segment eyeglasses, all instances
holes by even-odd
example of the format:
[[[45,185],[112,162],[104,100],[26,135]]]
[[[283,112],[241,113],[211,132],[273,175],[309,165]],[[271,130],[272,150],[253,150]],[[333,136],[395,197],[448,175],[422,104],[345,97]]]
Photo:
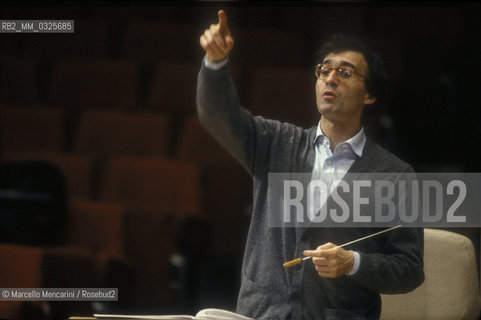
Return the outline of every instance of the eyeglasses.
[[[318,79],[322,80],[326,80],[330,75],[332,70],[334,70],[338,80],[343,81],[347,81],[351,79],[355,73],[362,79],[363,77],[358,71],[351,67],[346,65],[342,65],[337,67],[334,67],[328,64],[318,64],[315,68],[315,74]]]

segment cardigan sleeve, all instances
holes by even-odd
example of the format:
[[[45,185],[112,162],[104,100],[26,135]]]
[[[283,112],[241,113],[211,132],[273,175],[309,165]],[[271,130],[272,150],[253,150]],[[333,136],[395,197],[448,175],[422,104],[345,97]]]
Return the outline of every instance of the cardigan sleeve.
[[[228,64],[217,70],[213,70],[206,68],[203,61],[198,77],[196,99],[197,111],[201,124],[215,137],[217,141],[241,163],[249,172],[252,176],[253,166],[253,161],[255,150],[256,130],[254,122],[254,117],[246,110],[241,107],[241,103],[231,79]]]
[[[405,293],[413,290],[424,281],[423,262],[423,245],[424,237],[422,228],[407,228],[391,231],[380,253],[367,253],[359,252],[361,260],[358,272],[351,277],[362,286],[372,291],[385,294],[392,294]]]
[[[243,107],[231,79],[228,63],[224,66],[216,70],[208,69],[203,62],[198,78],[196,100],[199,119],[202,124],[226,150],[232,154],[249,172],[253,177],[258,173],[263,175],[272,168],[278,169],[281,165],[289,167],[290,161],[287,165],[283,160],[286,152],[292,152],[293,147],[296,143],[296,139],[306,136],[302,129],[290,124],[264,118],[260,116],[254,116]],[[293,153],[291,158],[297,157]],[[270,163],[272,159],[274,164]]]
[[[386,294],[394,294],[405,293],[413,290],[421,284],[424,280],[423,260],[424,246],[424,228],[406,227],[389,232],[378,252],[371,252],[367,253],[359,252],[360,256],[360,265],[357,273],[351,277],[362,286],[375,292]],[[376,145],[376,151],[372,153],[376,159],[372,159],[372,163],[379,163],[376,168],[385,172],[399,172],[396,178],[411,179],[414,177],[414,171],[409,165],[390,153]],[[406,192],[406,194],[411,194],[411,192]]]

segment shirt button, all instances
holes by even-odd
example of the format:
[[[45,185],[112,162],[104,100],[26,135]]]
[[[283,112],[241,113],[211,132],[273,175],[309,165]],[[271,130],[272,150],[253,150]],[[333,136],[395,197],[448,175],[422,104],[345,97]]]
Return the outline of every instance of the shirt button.
[[[333,161],[329,160],[327,161],[328,165],[331,165],[333,163],[331,162]]]
[[[300,239],[302,242],[308,241],[307,240],[308,238],[306,234],[303,234]]]

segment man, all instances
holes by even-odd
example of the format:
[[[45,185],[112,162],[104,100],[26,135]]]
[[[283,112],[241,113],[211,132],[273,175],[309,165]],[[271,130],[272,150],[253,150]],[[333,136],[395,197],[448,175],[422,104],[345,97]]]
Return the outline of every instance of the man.
[[[423,282],[423,232],[416,229],[398,229],[352,246],[352,251],[335,246],[372,233],[370,228],[273,228],[268,226],[268,172],[311,172],[315,174],[330,170],[336,174],[351,172],[412,172],[411,167],[367,138],[361,126],[361,115],[365,106],[372,104],[381,96],[384,75],[381,60],[357,42],[341,39],[324,46],[321,57],[321,63],[317,68],[316,98],[318,111],[321,115],[319,125],[307,130],[293,125],[253,116],[242,107],[231,80],[227,56],[235,44],[227,25],[227,17],[222,10],[218,12],[219,22],[207,29],[200,38],[200,43],[206,54],[198,79],[197,98],[198,115],[203,124],[246,168],[254,179],[254,198],[252,218],[244,256],[241,287],[236,312],[255,318],[302,319],[379,319],[381,310],[380,293],[399,293],[411,291]],[[281,263],[303,255],[312,257],[312,263],[304,263],[290,269],[283,269]]]

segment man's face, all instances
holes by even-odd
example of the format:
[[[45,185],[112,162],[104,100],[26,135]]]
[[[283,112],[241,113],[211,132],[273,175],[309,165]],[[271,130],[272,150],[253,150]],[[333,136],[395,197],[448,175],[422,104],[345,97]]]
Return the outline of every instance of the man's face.
[[[321,63],[326,64],[332,67],[349,66],[356,71],[353,75],[351,79],[344,81],[340,80],[337,75],[335,69],[332,69],[328,77],[324,79],[318,79],[316,83],[316,99],[318,111],[322,116],[335,123],[343,123],[353,121],[360,121],[362,110],[366,104],[370,104],[375,102],[375,98],[370,97],[365,87],[363,78],[365,77],[367,70],[367,64],[362,54],[354,51],[345,51],[338,53],[332,53],[327,55]]]

